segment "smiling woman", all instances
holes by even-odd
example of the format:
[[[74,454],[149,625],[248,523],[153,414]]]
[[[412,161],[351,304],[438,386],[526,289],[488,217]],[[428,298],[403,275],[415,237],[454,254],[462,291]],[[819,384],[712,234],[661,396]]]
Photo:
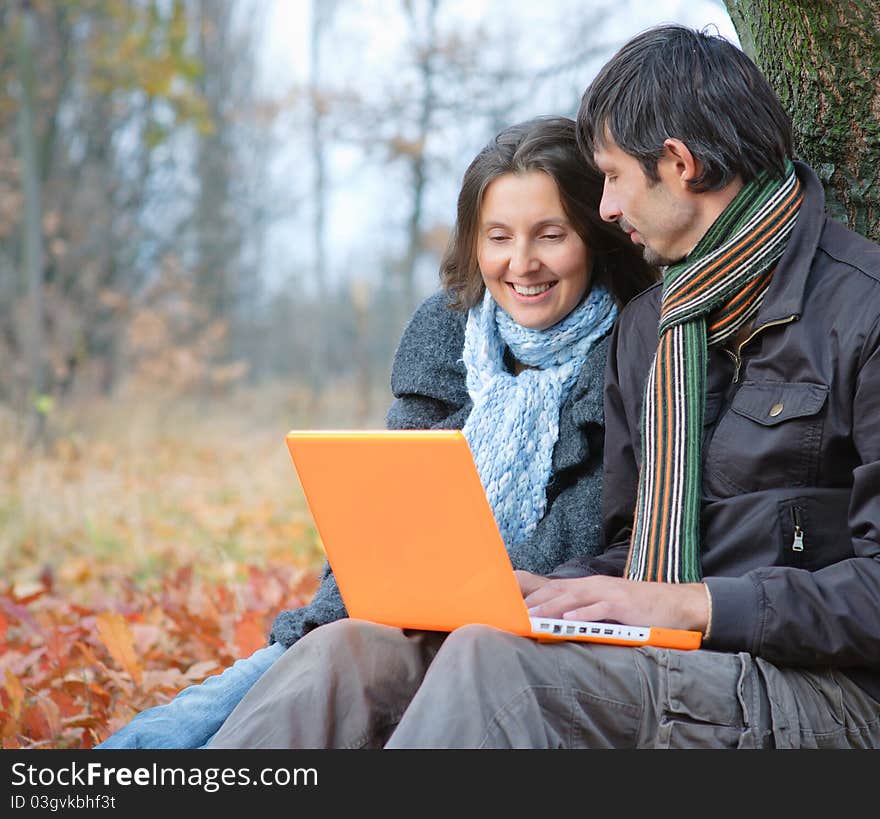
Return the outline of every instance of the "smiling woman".
[[[497,304],[519,324],[535,330],[545,330],[563,319],[580,303],[588,289],[592,264],[592,254],[569,220],[562,205],[556,183],[543,170],[518,174],[505,174],[492,181],[485,191],[481,208],[477,259],[486,286]]]
[[[569,314],[596,284],[607,289],[619,307],[656,279],[656,268],[642,260],[640,251],[627,241],[617,226],[602,220],[599,211],[604,178],[580,153],[570,119],[562,117],[539,117],[504,130],[480,151],[465,171],[457,203],[457,217],[451,240],[441,264],[441,280],[457,309],[468,310],[479,303],[487,289],[499,305],[524,327],[547,329]],[[551,298],[531,300],[538,286],[563,282],[567,285]],[[543,312],[509,312],[539,306]]]

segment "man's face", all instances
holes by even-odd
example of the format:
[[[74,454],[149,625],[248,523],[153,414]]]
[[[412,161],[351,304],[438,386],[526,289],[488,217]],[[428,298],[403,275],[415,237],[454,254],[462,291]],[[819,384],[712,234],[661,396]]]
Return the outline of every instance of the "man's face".
[[[674,157],[665,155],[658,162],[659,181],[653,182],[645,173],[639,161],[619,148],[607,133],[605,142],[593,152],[594,160],[606,177],[599,212],[604,220],[617,223],[629,236],[632,241],[643,246],[645,260],[658,265],[665,265],[679,260],[688,254],[695,244],[693,236],[698,217],[693,195],[688,191]]]

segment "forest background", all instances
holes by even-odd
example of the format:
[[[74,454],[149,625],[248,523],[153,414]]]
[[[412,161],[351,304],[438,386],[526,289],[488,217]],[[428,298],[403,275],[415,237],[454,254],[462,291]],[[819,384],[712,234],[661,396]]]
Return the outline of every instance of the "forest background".
[[[739,44],[731,12],[759,58],[768,46],[769,27],[749,28],[766,3],[715,2],[431,0],[1,0],[0,5],[0,747],[9,748],[89,748],[140,711],[262,646],[276,612],[308,601],[324,556],[282,439],[291,427],[379,427],[389,402],[388,368],[403,325],[418,302],[437,287],[437,267],[454,215],[458,184],[470,158],[500,127],[541,113],[574,115],[583,90],[603,62],[629,36],[659,21],[711,26]],[[850,223],[876,225],[876,164],[855,206],[843,196],[837,208]],[[823,164],[823,182],[853,191],[852,174],[839,184],[833,163]],[[877,3],[865,16],[876,56]],[[788,103],[797,86],[776,87]],[[779,37],[796,36],[790,20]]]

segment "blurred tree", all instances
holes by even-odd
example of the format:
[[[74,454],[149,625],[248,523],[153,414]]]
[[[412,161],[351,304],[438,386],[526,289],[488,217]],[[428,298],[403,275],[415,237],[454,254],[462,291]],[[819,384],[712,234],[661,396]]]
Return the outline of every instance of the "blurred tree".
[[[142,308],[155,309],[148,301],[155,285],[173,269],[176,283],[192,275],[197,286],[162,304],[190,316],[190,325],[171,320],[178,334],[168,342],[194,346],[220,363],[246,345],[242,337],[255,331],[254,309],[260,290],[261,201],[267,152],[256,133],[264,124],[252,117],[259,16],[253,4],[195,0],[18,0],[0,5],[0,361],[0,398],[22,409],[28,397],[63,394],[79,384],[84,391],[113,389],[130,367],[127,328]],[[217,332],[214,323],[220,320],[233,332]],[[185,308],[187,298],[195,299],[200,309]],[[210,350],[202,342],[207,336],[215,340]],[[45,413],[49,400],[37,404]]]
[[[310,209],[312,214],[311,232],[313,248],[312,279],[317,300],[309,320],[314,329],[312,338],[320,338],[326,322],[333,321],[328,300],[330,291],[326,228],[326,221],[330,192],[327,167],[330,142],[327,131],[328,101],[323,90],[324,47],[337,4],[336,0],[310,0],[309,53],[307,85],[308,115],[311,167]],[[317,412],[328,377],[325,343],[313,344],[309,357],[308,378],[313,412]]]
[[[43,333],[42,349],[47,395],[112,389],[127,383],[216,388],[240,378],[247,360],[252,378],[282,378],[299,392],[311,393],[314,416],[337,399],[333,389],[359,384],[360,419],[372,412],[366,384],[387,393],[389,363],[404,323],[417,302],[437,283],[437,267],[454,217],[455,195],[466,164],[491,135],[514,120],[540,113],[573,113],[595,61],[615,44],[602,39],[612,0],[589,4],[568,0],[536,8],[494,0],[475,18],[460,0],[380,0],[368,6],[343,0],[280,0],[276,8],[285,21],[293,11],[305,25],[302,48],[288,41],[272,54],[261,23],[271,4],[262,0],[31,0],[36,31],[33,147],[39,182]],[[22,0],[0,3],[0,400],[22,403],[34,378],[26,364],[28,329],[24,229],[25,154],[18,132],[22,113],[15,16]],[[303,73],[286,89],[278,81],[292,64]],[[339,229],[355,238],[336,242]]]
[[[264,228],[260,223],[261,208],[253,181],[261,176],[259,153],[254,151],[255,78],[260,34],[257,7],[254,3],[228,0],[195,0],[191,11],[192,27],[197,33],[197,55],[201,70],[197,81],[198,91],[206,106],[206,119],[196,133],[195,171],[197,187],[194,205],[195,257],[193,262],[196,285],[195,294],[211,321],[223,321],[229,329],[228,350],[215,352],[239,356],[247,346],[248,325],[251,319],[249,305],[258,300],[260,289],[259,253],[248,252],[262,239]]]
[[[8,48],[22,55],[14,73],[2,62],[0,80],[8,87],[21,89],[0,112],[0,121],[13,110],[30,135],[18,145],[17,158],[4,167],[7,181],[29,204],[9,212],[22,234],[6,234],[4,259],[20,270],[28,270],[31,283],[41,278],[44,322],[40,350],[47,391],[69,388],[76,369],[90,363],[99,374],[102,385],[109,389],[115,376],[117,339],[124,325],[125,306],[151,272],[146,227],[150,207],[156,204],[151,190],[160,171],[156,161],[169,134],[201,117],[200,104],[191,83],[199,68],[188,54],[182,2],[103,0],[34,0],[25,7],[17,2],[3,9],[4,24],[15,20],[16,8],[25,9],[27,26],[3,25],[0,29],[0,55]],[[14,362],[27,359],[28,339],[41,332],[33,313],[16,323],[25,295],[18,289],[0,304],[7,352]],[[38,375],[32,364],[27,371],[14,367],[0,378],[0,394],[18,403],[35,392]],[[32,93],[27,90],[30,70],[34,78]]]
[[[285,293],[273,306],[272,326],[277,328],[283,320],[290,329],[282,352],[267,350],[265,357],[311,385],[314,396],[327,387],[317,381],[356,381],[387,392],[388,366],[403,326],[427,288],[437,287],[437,268],[454,216],[456,187],[468,161],[493,133],[513,121],[524,107],[532,113],[575,113],[589,63],[609,47],[598,38],[608,14],[608,4],[597,4],[585,12],[579,4],[559,8],[557,21],[551,17],[546,29],[530,30],[524,15],[512,12],[464,22],[449,0],[388,0],[382,5],[382,28],[393,33],[393,46],[386,46],[379,63],[369,54],[373,35],[363,29],[375,25],[376,10],[366,13],[359,5],[337,0],[331,8],[318,0],[312,0],[308,87],[298,101],[310,136],[312,236],[315,250],[314,279],[296,269],[289,279],[297,298]],[[370,174],[382,178],[370,215],[373,224],[356,247],[327,246],[324,203],[334,194],[360,187]],[[322,60],[326,44],[332,43],[333,62]],[[559,47],[534,48],[535,41],[551,40]],[[540,68],[522,54],[544,55]],[[277,348],[278,337],[267,330],[266,339]],[[535,100],[547,100],[544,107],[535,111]],[[354,152],[360,160],[349,164]]]
[[[408,142],[399,141],[396,147],[398,152],[405,160],[409,168],[411,198],[407,223],[406,249],[398,268],[401,279],[401,304],[405,319],[417,305],[417,295],[415,283],[416,265],[423,248],[422,237],[424,229],[424,201],[428,179],[428,157],[425,148],[429,138],[438,101],[436,90],[440,44],[437,26],[437,17],[440,0],[427,0],[422,5],[422,21],[412,0],[402,0],[413,44],[413,53],[418,79],[415,102],[416,108],[413,134]]]
[[[796,0],[725,0],[744,50],[754,58],[792,116],[796,152],[816,170],[825,188],[829,212],[855,230],[875,240],[880,240],[880,2],[876,0],[846,0],[837,3],[803,2]]]
[[[19,144],[24,210],[22,222],[22,266],[26,299],[25,319],[21,335],[30,393],[28,403],[30,422],[30,437],[42,439],[45,415],[45,383],[43,354],[44,321],[43,300],[43,255],[41,190],[42,182],[37,152],[36,127],[35,67],[36,25],[35,14],[29,2],[23,0],[17,27],[18,46],[19,100]]]

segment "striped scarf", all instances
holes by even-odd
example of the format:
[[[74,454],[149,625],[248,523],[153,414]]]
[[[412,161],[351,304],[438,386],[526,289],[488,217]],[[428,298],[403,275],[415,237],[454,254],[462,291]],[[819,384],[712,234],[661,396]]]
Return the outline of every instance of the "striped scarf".
[[[663,275],[658,347],[646,382],[642,430],[642,460],[633,533],[625,573],[631,579],[664,582],[697,582],[702,576],[700,559],[701,449],[704,414],[707,348],[724,342],[754,318],[768,287],[774,269],[791,233],[803,195],[791,162],[783,182],[764,173],[743,187],[684,261],[668,267]]]

